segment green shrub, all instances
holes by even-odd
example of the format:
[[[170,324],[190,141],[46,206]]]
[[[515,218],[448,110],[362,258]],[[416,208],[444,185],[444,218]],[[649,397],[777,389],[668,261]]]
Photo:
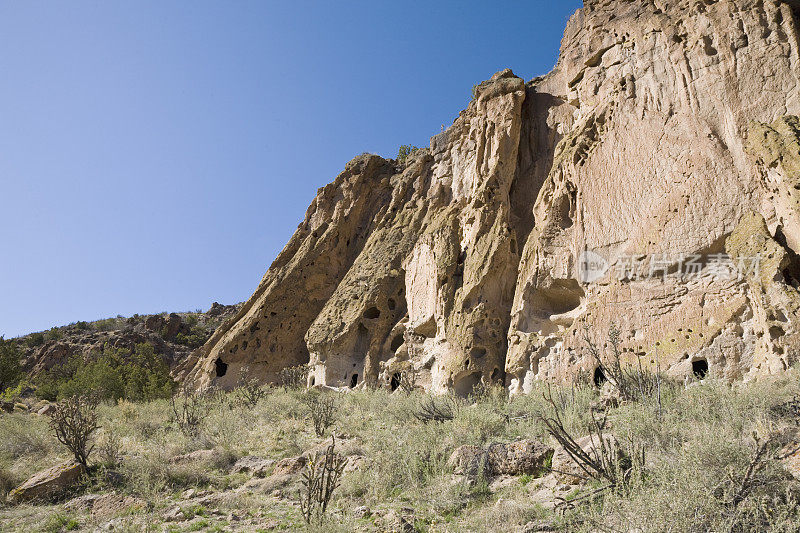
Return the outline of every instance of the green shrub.
[[[44,332],[38,332],[30,335],[26,338],[26,343],[30,348],[34,348],[40,346],[45,343],[45,336]]]
[[[399,147],[397,159],[400,163],[404,164],[409,157],[417,153],[420,149],[419,147],[411,145],[402,145]]]
[[[17,385],[23,376],[21,365],[22,354],[16,342],[12,340],[6,340],[0,337],[0,392]]]
[[[102,353],[87,362],[83,356],[76,355],[64,364],[40,375],[36,380],[37,396],[50,401],[92,391],[101,399],[143,401],[170,397],[173,389],[173,382],[169,375],[169,368],[150,343],[137,344],[133,353],[120,349],[106,347]]]

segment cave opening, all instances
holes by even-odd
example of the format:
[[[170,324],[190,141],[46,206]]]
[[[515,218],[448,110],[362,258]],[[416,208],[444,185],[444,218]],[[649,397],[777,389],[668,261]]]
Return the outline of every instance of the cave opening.
[[[692,371],[695,378],[701,380],[707,376],[709,368],[707,360],[703,359],[692,361]]]
[[[356,373],[352,375],[350,382],[350,388],[352,388],[356,387],[358,383],[358,379],[359,375]]]
[[[595,386],[599,388],[607,381],[607,378],[601,367],[597,366],[595,369],[593,375],[593,381]]]
[[[400,373],[394,373],[391,377],[390,385],[391,391],[394,391],[398,389],[400,384],[401,376],[400,378]]]
[[[219,378],[223,377],[227,374],[228,364],[222,361],[221,358],[217,358],[215,362],[215,369],[216,377]]]

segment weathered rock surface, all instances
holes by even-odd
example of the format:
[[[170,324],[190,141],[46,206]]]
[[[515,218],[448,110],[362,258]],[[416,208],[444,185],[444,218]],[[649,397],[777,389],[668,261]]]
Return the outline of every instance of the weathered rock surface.
[[[447,130],[431,139],[430,147],[401,162],[366,154],[353,159],[333,183],[321,189],[292,239],[267,272],[250,301],[181,367],[180,375],[198,387],[234,386],[244,365],[266,381],[276,381],[281,368],[311,362],[310,383],[349,388],[363,383],[395,387],[400,369],[412,368],[426,389],[467,394],[478,382],[504,382],[513,393],[528,391],[537,379],[567,379],[597,365],[586,349],[584,325],[592,341],[602,348],[612,323],[620,330],[623,356],[683,377],[704,369],[713,376],[735,379],[782,371],[797,360],[797,285],[800,278],[800,221],[798,217],[800,154],[800,55],[797,35],[800,3],[793,1],[588,0],[569,20],[557,65],[550,74],[526,83],[506,69],[476,87],[476,97]],[[728,252],[736,266],[760,256],[759,274],[739,268],[725,275],[720,254]]]
[[[535,440],[522,440],[509,443],[495,443],[485,449],[481,447],[465,445],[455,449],[448,462],[456,474],[462,474],[471,477],[483,476],[488,477],[499,475],[515,476],[524,474],[533,475],[539,475],[545,471],[548,460],[553,457],[554,449]]]
[[[18,503],[36,500],[44,500],[57,497],[76,484],[85,472],[85,467],[75,462],[67,462],[37,473],[8,494],[8,500],[12,503]]]

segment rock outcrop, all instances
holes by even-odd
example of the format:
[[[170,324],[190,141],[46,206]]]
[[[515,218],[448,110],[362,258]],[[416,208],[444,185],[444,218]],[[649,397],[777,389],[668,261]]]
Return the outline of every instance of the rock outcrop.
[[[628,2],[589,0],[569,20],[557,65],[550,74],[526,83],[507,69],[476,87],[474,99],[446,131],[432,138],[429,147],[400,162],[366,154],[352,160],[334,182],[319,191],[298,230],[265,275],[252,298],[189,359],[179,375],[199,387],[235,385],[244,366],[265,381],[275,381],[283,367],[311,363],[310,385],[397,387],[399,372],[413,371],[428,390],[467,394],[479,382],[503,382],[514,393],[528,391],[536,380],[569,378],[598,366],[586,343],[603,347],[613,326],[620,331],[622,356],[679,376],[698,374],[737,379],[781,371],[796,361],[800,232],[800,98],[799,1],[636,0]]]
[[[178,368],[197,346],[201,345],[226,320],[234,316],[240,306],[215,304],[205,313],[197,312],[148,315],[136,315],[126,318],[120,317],[92,322],[80,322],[42,332],[30,334],[17,339],[18,345],[23,351],[22,365],[27,372],[34,375],[64,364],[76,356],[90,357],[94,354],[101,353],[107,347],[132,352],[138,344],[146,343],[152,346],[155,353],[161,356],[171,369]]]

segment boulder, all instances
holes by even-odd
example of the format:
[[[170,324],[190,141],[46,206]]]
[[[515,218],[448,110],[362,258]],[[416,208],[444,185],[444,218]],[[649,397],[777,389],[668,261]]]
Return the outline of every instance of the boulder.
[[[57,497],[76,485],[85,473],[85,467],[74,461],[61,464],[35,474],[21,485],[10,492],[8,496],[9,502],[18,503],[36,500],[45,500]]]
[[[554,452],[553,448],[535,440],[526,439],[505,444],[491,444],[488,449],[488,462],[494,475],[510,475],[514,476],[526,474],[531,475],[541,475],[547,468],[547,464],[552,457]]]
[[[448,465],[452,468],[455,474],[464,475],[471,478],[483,476],[490,477],[492,473],[488,463],[488,454],[482,447],[469,445],[462,445],[455,450],[451,455],[448,461]]]
[[[495,443],[485,449],[477,446],[461,446],[454,451],[448,462],[456,474],[461,474],[470,477],[476,477],[482,474],[487,477],[499,475],[507,475],[514,476],[526,474],[531,475],[540,475],[547,470],[547,464],[553,455],[553,448],[534,440],[527,439],[508,443]]]
[[[302,455],[295,457],[282,459],[276,462],[270,477],[286,476],[296,474],[300,472],[304,468],[307,463],[307,458]]]
[[[232,473],[249,473],[257,477],[262,477],[266,476],[270,469],[275,465],[276,461],[274,460],[258,456],[245,456],[236,461],[231,470]]]
[[[55,407],[52,403],[48,403],[43,406],[37,410],[37,414],[41,416],[44,416],[48,415],[54,411]]]

